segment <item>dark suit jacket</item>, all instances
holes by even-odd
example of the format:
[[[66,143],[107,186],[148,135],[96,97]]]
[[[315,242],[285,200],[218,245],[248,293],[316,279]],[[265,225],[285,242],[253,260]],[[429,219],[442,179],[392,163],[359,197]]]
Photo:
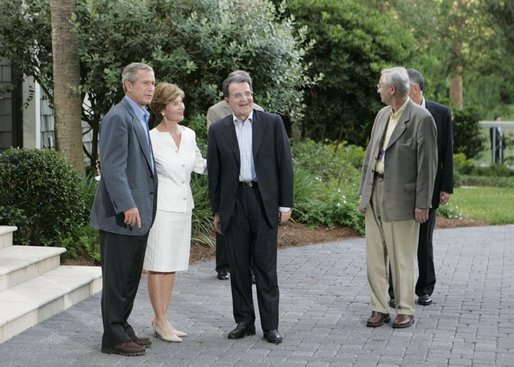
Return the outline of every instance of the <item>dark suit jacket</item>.
[[[432,200],[432,208],[438,208],[440,203],[440,192],[453,193],[453,136],[451,112],[447,106],[431,101],[425,99],[425,105],[426,107],[433,117],[436,124],[437,130],[438,163]]]
[[[124,98],[121,102],[111,108],[104,118],[101,125],[100,144],[101,178],[97,190],[91,214],[90,224],[97,229],[117,234],[137,236],[144,235],[149,231],[155,216],[157,192],[157,178],[152,168],[153,162],[151,151],[144,128],[129,103]],[[138,209],[142,223],[142,228],[130,227],[124,224],[124,211],[136,207]]]
[[[255,168],[258,184],[258,189],[261,195],[266,213],[265,217],[272,228],[276,227],[278,223],[278,207],[293,207],[293,173],[292,162],[288,138],[280,116],[270,113],[254,110],[252,126],[252,145]],[[209,194],[213,213],[219,213],[223,232],[227,229],[232,215],[239,187],[240,161],[240,154],[232,114],[210,125],[208,136],[208,156],[207,160],[208,168]]]

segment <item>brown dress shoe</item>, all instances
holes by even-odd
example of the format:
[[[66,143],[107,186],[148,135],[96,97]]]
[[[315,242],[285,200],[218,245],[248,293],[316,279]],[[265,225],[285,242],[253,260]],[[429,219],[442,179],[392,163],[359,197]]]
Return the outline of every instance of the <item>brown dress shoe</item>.
[[[139,345],[144,347],[148,347],[151,346],[152,343],[150,338],[144,337],[138,337],[137,335],[133,335],[135,336],[130,337],[130,341],[131,341]]]
[[[125,356],[137,356],[145,354],[146,350],[143,346],[137,344],[129,340],[124,343],[111,346],[102,346],[101,351],[107,354],[117,354]]]
[[[387,323],[391,320],[389,314],[386,314],[375,311],[372,311],[372,315],[371,316],[367,321],[366,326],[369,327],[377,327],[381,326],[385,323]]]
[[[410,327],[414,322],[414,315],[398,314],[395,319],[392,325],[393,328],[403,328]]]

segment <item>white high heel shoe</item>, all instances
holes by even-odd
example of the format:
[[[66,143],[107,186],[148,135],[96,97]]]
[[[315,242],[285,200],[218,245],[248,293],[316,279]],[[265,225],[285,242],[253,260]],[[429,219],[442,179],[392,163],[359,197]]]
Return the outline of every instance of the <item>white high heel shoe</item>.
[[[162,329],[160,328],[155,321],[152,321],[152,326],[155,332],[155,337],[168,342],[174,342],[178,343],[182,342],[182,340],[178,335],[178,334],[171,329],[172,328]]]
[[[186,337],[188,334],[185,332],[175,329],[172,324],[168,321],[168,324],[172,331],[179,337]]]

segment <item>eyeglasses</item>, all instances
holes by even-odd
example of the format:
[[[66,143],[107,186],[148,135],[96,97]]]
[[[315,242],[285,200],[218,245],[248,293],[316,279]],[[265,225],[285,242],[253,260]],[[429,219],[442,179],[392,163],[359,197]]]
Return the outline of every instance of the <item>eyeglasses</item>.
[[[253,96],[253,92],[252,91],[248,91],[241,93],[237,93],[232,96],[234,99],[238,100],[242,100],[244,96],[244,98],[249,98]]]
[[[388,85],[384,83],[380,83],[376,85],[377,89],[380,89],[382,87]]]

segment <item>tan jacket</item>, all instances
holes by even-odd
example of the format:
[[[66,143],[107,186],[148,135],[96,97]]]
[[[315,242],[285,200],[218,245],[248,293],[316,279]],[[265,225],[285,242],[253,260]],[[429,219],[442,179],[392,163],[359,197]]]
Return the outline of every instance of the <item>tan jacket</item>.
[[[430,208],[437,166],[437,141],[436,126],[433,118],[427,110],[411,101],[409,101],[393,132],[385,150],[384,165],[384,207],[385,213],[381,213],[383,221],[396,221],[414,219],[414,208],[420,208],[425,209]],[[388,105],[379,111],[375,119],[363,166],[359,192],[361,196],[359,206],[360,210],[366,208],[370,202],[373,186],[375,165],[383,135],[387,126],[391,110]]]

